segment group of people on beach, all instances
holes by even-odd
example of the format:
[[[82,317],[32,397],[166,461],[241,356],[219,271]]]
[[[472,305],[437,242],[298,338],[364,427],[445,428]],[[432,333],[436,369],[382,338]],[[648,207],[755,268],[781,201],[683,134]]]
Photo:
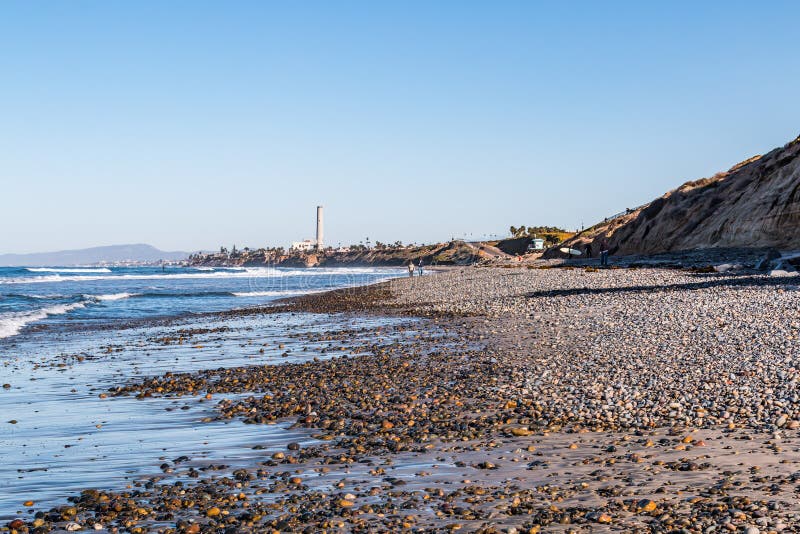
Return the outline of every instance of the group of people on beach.
[[[408,269],[409,277],[413,277],[416,269],[419,276],[423,276],[423,262],[420,258],[416,267],[411,259],[408,264]]]
[[[599,254],[600,264],[602,266],[608,266],[609,248],[608,239],[604,236],[600,241],[599,246],[600,250]],[[593,256],[591,243],[587,243],[584,248],[586,257],[591,259]]]

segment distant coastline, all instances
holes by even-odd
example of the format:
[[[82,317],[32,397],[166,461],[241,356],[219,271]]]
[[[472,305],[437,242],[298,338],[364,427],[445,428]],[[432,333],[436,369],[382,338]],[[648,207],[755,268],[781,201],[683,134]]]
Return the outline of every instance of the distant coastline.
[[[163,262],[176,262],[186,259],[190,254],[179,251],[164,251],[147,244],[126,244],[122,245],[99,246],[91,248],[20,254],[0,254],[0,266],[11,267],[64,266],[131,265],[146,265],[159,264]]]
[[[246,249],[232,252],[222,251],[215,253],[199,253],[190,256],[185,264],[189,266],[240,267],[276,266],[281,267],[292,267],[383,266],[389,267],[405,265],[412,261],[416,264],[421,261],[425,265],[469,265],[479,261],[493,259],[504,253],[488,244],[475,244],[461,241],[419,246],[410,246],[362,248],[353,248],[344,250],[330,249],[310,252],[294,251],[285,252],[281,249],[264,249],[252,250]]]

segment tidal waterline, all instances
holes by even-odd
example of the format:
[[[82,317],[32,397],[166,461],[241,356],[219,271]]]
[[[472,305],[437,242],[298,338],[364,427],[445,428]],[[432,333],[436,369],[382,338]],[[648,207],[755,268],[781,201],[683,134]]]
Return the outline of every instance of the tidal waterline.
[[[369,283],[393,276],[394,271],[376,269],[327,274],[301,272],[280,277],[305,276],[305,280],[283,280],[283,289],[259,292],[259,296],[236,297],[242,283],[252,287],[253,281],[240,276],[161,279],[180,288],[151,287],[171,296],[156,297],[159,306],[125,311],[119,305],[134,298],[129,296],[99,301],[95,309],[49,316],[0,341],[0,432],[0,520],[25,515],[24,502],[35,501],[37,509],[65,503],[67,498],[85,488],[124,489],[143,477],[161,474],[158,467],[163,461],[185,456],[193,461],[216,462],[232,465],[285,446],[288,441],[309,442],[309,432],[289,429],[289,423],[272,425],[246,425],[238,421],[214,421],[217,398],[196,397],[145,399],[112,396],[108,391],[133,379],[171,372],[188,372],[215,368],[298,362],[347,355],[347,347],[321,341],[325,332],[347,330],[349,341],[358,342],[359,332],[409,319],[361,318],[339,315],[283,313],[248,315],[191,315],[209,310],[229,309],[231,303],[265,304],[285,294],[300,294],[354,283]],[[152,278],[132,278],[118,280],[79,280],[0,284],[4,292],[11,286],[27,288],[48,286],[40,294],[54,295],[52,286],[94,285],[77,291],[114,291],[113,296],[142,288],[119,286],[133,283],[153,285]],[[208,296],[208,280],[225,286],[215,297]],[[168,317],[167,311],[181,315],[175,319],[148,324],[147,319]],[[95,273],[81,276],[103,277],[109,273]],[[38,271],[33,276],[52,276]]]

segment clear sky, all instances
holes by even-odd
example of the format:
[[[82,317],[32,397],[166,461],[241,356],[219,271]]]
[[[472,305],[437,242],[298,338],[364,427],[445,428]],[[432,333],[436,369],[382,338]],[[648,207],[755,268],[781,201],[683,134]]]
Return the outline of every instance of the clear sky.
[[[29,2],[0,2],[0,252],[26,252],[137,242],[178,250],[216,249],[220,244],[257,247],[313,237],[316,204],[326,206],[326,239],[332,244],[364,240],[423,242],[504,232],[510,224],[580,226],[647,201],[689,179],[708,176],[754,154],[782,145],[800,133],[798,30],[800,2],[760,2],[308,1],[109,1]]]

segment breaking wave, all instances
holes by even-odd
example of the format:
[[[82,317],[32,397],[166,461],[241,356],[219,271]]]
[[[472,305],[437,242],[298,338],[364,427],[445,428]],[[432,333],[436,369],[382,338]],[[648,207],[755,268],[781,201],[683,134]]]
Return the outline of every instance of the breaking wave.
[[[52,315],[58,315],[67,313],[72,310],[84,307],[86,303],[80,302],[75,303],[56,305],[29,312],[13,312],[0,314],[0,339],[13,336],[20,332],[26,326]]]
[[[102,301],[112,301],[124,299],[141,295],[137,293],[120,292],[122,293],[107,294],[95,295],[84,295],[84,298],[91,300]]]
[[[310,290],[296,289],[298,290],[284,290],[262,291],[238,292],[232,292],[231,295],[238,297],[255,297],[278,296],[288,296],[306,294],[323,292],[326,289]]]
[[[65,273],[111,273],[111,270],[107,268],[26,268],[27,271],[32,272],[42,272]]]
[[[280,269],[264,267],[257,267],[234,271],[214,271],[189,273],[183,272],[171,274],[164,273],[154,274],[125,274],[106,276],[89,275],[63,276],[57,274],[34,277],[19,277],[0,280],[0,285],[7,284],[49,283],[85,281],[122,280],[167,280],[190,279],[227,278],[274,278],[331,276],[338,275],[375,274],[386,270],[379,268],[320,268],[298,269]]]

